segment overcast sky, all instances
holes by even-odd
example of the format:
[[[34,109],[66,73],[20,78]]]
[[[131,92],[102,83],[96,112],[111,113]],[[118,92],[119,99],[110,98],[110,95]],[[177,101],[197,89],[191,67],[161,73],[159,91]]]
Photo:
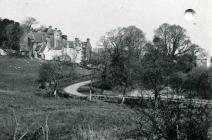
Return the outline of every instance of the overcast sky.
[[[196,43],[208,50],[212,55],[212,0],[0,0],[0,17],[12,19],[21,22],[27,17],[34,17],[39,21],[39,25],[44,25],[48,26],[51,25],[55,28],[61,29],[63,33],[68,35],[69,40],[73,40],[75,37],[79,37],[81,40],[85,40],[88,36],[90,38],[94,47],[96,47],[96,43],[103,34],[113,28],[132,25],[137,26],[145,32],[147,39],[152,40],[154,30],[161,24],[165,22],[172,24],[178,24],[187,29],[188,34],[191,38],[192,42]],[[189,8],[193,8],[197,13],[196,26],[192,22],[184,20],[184,11]]]

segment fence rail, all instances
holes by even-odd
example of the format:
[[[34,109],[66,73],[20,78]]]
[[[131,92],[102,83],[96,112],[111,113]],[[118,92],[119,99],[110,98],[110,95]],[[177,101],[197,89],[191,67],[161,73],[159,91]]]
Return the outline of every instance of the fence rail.
[[[183,98],[165,97],[160,97],[160,101],[168,101],[177,103],[182,104],[187,104],[204,105],[210,105],[211,108],[212,106],[212,100],[198,99],[187,99]],[[116,102],[116,103],[121,101],[123,97],[119,95],[120,96],[103,95],[92,94],[92,99],[97,100],[101,100],[109,102]],[[61,80],[63,84],[64,83],[66,84],[62,85],[60,86],[62,87],[66,87],[64,86],[70,85],[70,80],[72,84],[81,81],[89,80],[92,77],[90,76],[96,77],[92,75],[83,75],[79,77],[81,78],[74,79],[70,78],[65,78]],[[129,101],[131,102],[136,101],[134,102],[149,101],[153,101],[154,99],[154,97],[152,96],[147,96],[149,97],[143,96],[125,96],[124,95],[125,101]],[[77,97],[74,95],[67,95],[70,96],[78,98],[82,98],[83,97]],[[90,96],[88,95],[85,97],[83,98],[88,98]]]
[[[180,99],[166,98],[160,98],[159,102],[160,101],[164,101],[163,102],[167,101],[180,104],[184,105],[188,104],[192,104],[197,106],[206,105],[210,105],[210,107],[212,107],[212,103],[211,100],[195,99],[182,99],[184,98]],[[123,97],[121,96],[116,96],[100,95],[92,95],[92,100],[100,100],[108,102],[116,103],[120,103]],[[153,101],[154,99],[153,97],[149,97],[135,96],[124,96],[126,104],[127,103],[135,103],[133,104],[140,103],[146,101],[146,102]],[[87,95],[88,96],[84,98],[86,98],[90,97]]]

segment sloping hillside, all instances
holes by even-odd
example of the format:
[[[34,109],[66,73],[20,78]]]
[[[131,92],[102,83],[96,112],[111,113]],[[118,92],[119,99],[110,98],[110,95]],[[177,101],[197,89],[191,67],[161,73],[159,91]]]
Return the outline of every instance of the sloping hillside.
[[[15,127],[16,127],[14,114],[15,112],[19,125],[17,135],[23,134],[23,133],[27,128],[29,130],[24,139],[29,140],[36,134],[40,127],[44,125],[46,116],[49,115],[48,123],[49,129],[49,140],[61,140],[74,139],[78,140],[91,139],[113,139],[119,136],[116,134],[121,134],[133,128],[134,124],[132,120],[136,116],[132,110],[123,105],[112,104],[94,101],[92,102],[68,98],[46,98],[35,95],[34,92],[36,90],[37,86],[35,82],[38,77],[38,70],[42,62],[35,60],[24,59],[18,58],[0,57],[0,139],[4,140],[8,140],[12,139],[15,132]]]
[[[17,58],[5,56],[1,56],[0,59],[0,89],[3,90],[11,90],[26,91],[33,90],[34,86],[36,86],[35,81],[37,80],[38,76],[38,71],[41,65],[41,62],[37,60],[33,60],[21,58]]]
[[[13,90],[25,92],[25,91],[30,92],[28,91],[33,91],[37,88],[37,84],[36,82],[38,79],[38,75],[39,69],[41,66],[43,62],[44,61],[35,60],[37,59],[32,60],[24,58],[17,58],[6,56],[0,56],[0,89],[3,90]],[[76,66],[74,70],[74,72],[78,75],[87,75],[91,72],[89,70]],[[68,75],[72,69],[71,66],[67,65],[63,64],[65,65],[62,65],[63,72]]]

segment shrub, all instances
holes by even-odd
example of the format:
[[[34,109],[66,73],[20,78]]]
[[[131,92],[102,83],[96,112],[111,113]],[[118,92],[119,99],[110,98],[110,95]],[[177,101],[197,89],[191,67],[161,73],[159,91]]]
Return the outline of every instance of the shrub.
[[[158,109],[151,109],[138,108],[137,112],[141,115],[140,119],[138,122],[139,126],[136,130],[132,131],[130,135],[128,137],[130,136],[137,139],[142,137],[143,138],[151,139],[178,140],[186,140],[184,139],[191,140],[197,139],[200,140],[209,140],[209,133],[208,133],[210,125],[212,118],[208,105],[204,105],[198,106],[197,107],[195,103],[188,104],[187,103],[185,107],[183,107],[165,102],[162,107]]]
[[[211,72],[206,69],[206,68],[205,68],[200,67],[192,69],[189,73],[185,73],[179,72],[174,74],[170,77],[170,81],[169,83],[172,88],[173,89],[178,93],[182,93],[186,94],[189,98],[199,97],[203,99],[211,99],[212,97],[212,93],[211,95],[212,88],[211,81],[209,73]]]

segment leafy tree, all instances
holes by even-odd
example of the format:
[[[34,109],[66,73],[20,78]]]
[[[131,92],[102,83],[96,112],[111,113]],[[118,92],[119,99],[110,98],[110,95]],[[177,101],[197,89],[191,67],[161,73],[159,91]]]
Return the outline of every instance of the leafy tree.
[[[7,38],[6,34],[6,30],[5,30],[8,25],[13,23],[14,22],[8,19],[4,19],[0,21],[0,44],[1,48],[6,49],[7,47],[6,46]]]
[[[4,49],[10,49],[14,50],[18,52],[19,51],[19,47],[20,37],[22,36],[23,32],[23,31],[19,23],[12,20],[6,19],[2,19],[4,20],[0,20],[0,47]]]
[[[179,94],[180,93],[185,95],[190,98],[197,97],[199,97],[203,99],[210,99],[212,96],[211,94],[212,88],[210,76],[210,70],[207,70],[207,68],[202,67],[198,67],[191,70],[191,71],[187,73],[179,72],[172,75],[170,79],[170,85],[174,91]]]
[[[196,64],[197,55],[198,56],[205,56],[204,49],[200,48],[198,45],[194,44],[190,41],[188,35],[187,37],[186,31],[185,29],[178,25],[170,25],[166,23],[165,23],[161,25],[155,30],[155,33],[153,41],[155,47],[157,47],[161,54],[165,56],[173,62],[177,62],[177,65],[172,64],[173,66],[177,66],[175,68],[176,71],[182,71],[187,72],[191,70]]]
[[[152,91],[155,96],[156,103],[157,105],[158,96],[160,95],[160,91],[164,89],[165,87],[170,86],[168,82],[172,82],[172,87],[179,87],[175,88],[178,93],[180,90],[180,86],[176,85],[181,79],[176,77],[180,73],[187,73],[193,69],[196,65],[196,61],[197,55],[202,54],[202,49],[197,45],[190,42],[189,38],[186,34],[186,30],[180,26],[176,25],[170,25],[165,23],[160,26],[155,31],[154,40],[153,38],[153,43],[146,44],[144,57],[143,55],[140,71],[141,79],[142,86],[147,89]],[[172,76],[172,81],[169,80]],[[173,82],[174,80],[175,78],[176,82]]]
[[[153,45],[149,43],[145,46],[147,46],[147,51],[145,55],[143,57],[141,61],[140,69],[139,74],[139,81],[141,82],[141,86],[146,89],[152,91],[153,95],[154,93],[155,103],[156,108],[158,103],[160,92],[160,91],[164,89],[167,85],[168,79],[170,74],[173,70],[173,67],[171,66],[172,62],[170,60],[168,56],[168,58],[161,53],[158,49],[158,48]]]
[[[46,82],[50,84],[52,89],[54,93],[55,94],[56,94],[59,83],[59,81],[62,77],[63,79],[63,75],[61,63],[56,61],[51,62],[43,63],[39,71],[39,82]]]
[[[185,82],[187,79],[187,74],[180,71],[179,72],[173,73],[170,77],[168,83],[169,81],[169,86],[173,89],[174,93],[180,95],[178,94],[183,94],[185,91],[185,87],[184,89],[185,83]]]
[[[19,24],[20,23],[13,23],[15,24],[10,24],[6,27],[5,31],[6,29],[7,43],[7,48],[10,49],[14,50],[19,51],[20,47],[19,45],[20,39],[22,35],[23,31]]]
[[[209,71],[205,68],[199,67],[201,68],[196,68],[189,72],[188,75],[187,80],[185,82],[184,87],[187,92],[188,92],[191,97],[194,96],[198,96],[204,99],[210,99],[212,97],[211,94],[212,89],[211,80],[209,78]]]
[[[153,40],[156,45],[160,48],[160,51],[164,53],[164,54],[173,58],[176,56],[183,54],[191,50],[190,45],[191,42],[186,34],[186,30],[181,27],[182,26],[176,25],[170,25],[166,23],[165,23],[161,25],[155,30],[154,40]]]
[[[130,88],[133,84],[133,78],[132,78],[134,73],[133,64],[138,62],[142,54],[142,50],[146,41],[144,35],[144,34],[141,30],[134,26],[130,26],[125,28],[120,28],[114,29],[109,32],[103,37],[101,41],[104,48],[104,53],[105,55],[103,65],[104,63],[104,66],[102,76],[104,80],[107,79],[107,82],[113,87],[114,87],[119,90],[125,95],[128,88]],[[124,101],[124,97],[123,99],[122,103]]]

